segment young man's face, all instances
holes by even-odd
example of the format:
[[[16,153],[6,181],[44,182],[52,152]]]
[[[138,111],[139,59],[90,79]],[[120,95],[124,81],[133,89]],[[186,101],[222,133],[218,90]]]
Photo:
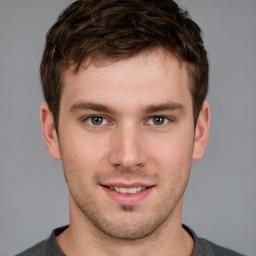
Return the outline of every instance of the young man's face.
[[[190,91],[190,81],[185,68],[172,55],[159,50],[146,54],[142,54],[129,59],[103,65],[91,65],[86,69],[81,69],[77,74],[73,74],[71,69],[65,72],[63,77],[64,85],[60,104],[59,127],[59,145],[54,135],[46,140],[52,158],[62,159],[65,175],[70,191],[71,225],[73,219],[79,219],[92,224],[109,236],[124,239],[137,239],[147,236],[161,226],[167,226],[181,218],[182,198],[188,179],[192,159],[197,160],[202,156],[208,133],[208,105],[204,105],[203,110],[199,117],[199,127],[195,133],[193,118],[192,99]],[[49,119],[50,113],[44,104],[42,111],[43,120]]]

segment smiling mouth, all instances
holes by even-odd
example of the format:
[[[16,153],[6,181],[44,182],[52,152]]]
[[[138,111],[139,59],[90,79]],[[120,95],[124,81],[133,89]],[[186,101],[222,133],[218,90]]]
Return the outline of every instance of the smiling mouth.
[[[122,194],[134,194],[143,190],[147,188],[145,187],[134,187],[130,188],[118,187],[109,187],[109,189],[114,190],[117,192],[121,193]]]
[[[155,185],[147,186],[139,186],[129,187],[115,186],[111,186],[101,185],[104,187],[110,190],[117,192],[121,194],[135,194],[140,192],[144,192],[142,191],[147,190],[153,187]]]
[[[151,184],[139,184],[137,183],[131,184],[115,183],[117,184],[111,183],[113,184],[101,184],[102,187],[105,191],[108,196],[119,204],[126,205],[133,205],[138,203],[142,200],[149,196],[155,186],[155,184],[151,185]]]

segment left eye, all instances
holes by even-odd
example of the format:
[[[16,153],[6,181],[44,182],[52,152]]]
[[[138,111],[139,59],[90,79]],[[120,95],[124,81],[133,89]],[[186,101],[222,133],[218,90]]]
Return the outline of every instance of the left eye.
[[[107,121],[104,117],[100,116],[96,116],[98,115],[94,116],[91,116],[86,118],[85,120],[89,122],[91,125],[98,126],[102,125],[107,123]]]
[[[169,119],[163,116],[155,116],[151,118],[150,118],[148,122],[150,125],[156,125],[158,126],[163,125],[169,121]]]

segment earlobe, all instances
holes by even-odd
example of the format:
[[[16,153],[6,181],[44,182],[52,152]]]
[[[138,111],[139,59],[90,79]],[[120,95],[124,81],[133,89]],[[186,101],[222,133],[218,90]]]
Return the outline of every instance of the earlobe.
[[[56,130],[52,113],[46,103],[41,104],[40,113],[40,117],[42,133],[45,143],[48,149],[49,154],[52,158],[56,160],[60,160],[61,159],[59,145],[58,138]]]
[[[198,117],[197,123],[195,131],[194,147],[193,151],[192,160],[196,161],[201,159],[202,158],[204,154],[204,150],[207,144],[208,139],[210,122],[211,118],[210,114],[209,105],[207,102],[204,102],[202,108],[202,109]]]

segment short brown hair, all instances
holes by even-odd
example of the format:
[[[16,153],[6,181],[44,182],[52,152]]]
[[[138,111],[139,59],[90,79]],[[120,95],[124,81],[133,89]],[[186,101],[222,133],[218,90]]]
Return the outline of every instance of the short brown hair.
[[[123,1],[117,0],[80,0],[74,2],[61,13],[57,21],[47,33],[46,44],[40,68],[41,78],[45,100],[53,114],[56,127],[57,128],[62,87],[62,72],[72,65],[76,66],[74,72],[78,71],[82,62],[89,59],[93,60],[111,60],[116,61],[134,56],[141,52],[151,50],[155,48],[160,47],[172,53],[178,60],[187,64],[187,68],[192,82],[191,91],[193,103],[193,112],[195,124],[208,91],[208,75],[209,69],[207,57],[207,53],[204,47],[200,28],[190,17],[187,11],[182,10],[173,0],[127,0]]]

